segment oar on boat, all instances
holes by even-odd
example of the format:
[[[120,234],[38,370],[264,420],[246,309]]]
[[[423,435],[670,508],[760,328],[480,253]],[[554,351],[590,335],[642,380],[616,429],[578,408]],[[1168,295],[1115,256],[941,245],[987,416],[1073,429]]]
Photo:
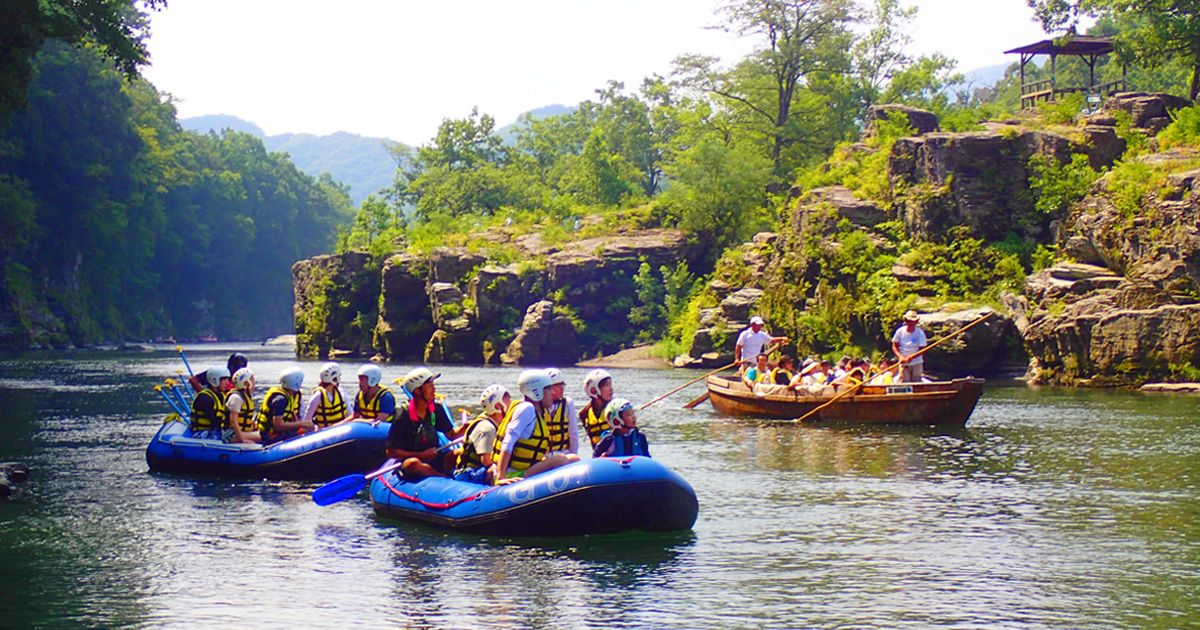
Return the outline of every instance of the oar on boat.
[[[996,311],[989,311],[982,316],[959,329],[926,346],[917,352],[908,356],[907,360],[918,357],[940,344],[963,333],[967,330],[992,316]],[[793,421],[798,423],[803,421],[842,398],[859,390],[866,384],[866,379],[824,403],[816,407]],[[899,367],[901,363],[897,362],[879,374],[890,371]]]
[[[386,465],[368,474],[355,473],[338,478],[314,490],[312,494],[312,499],[317,505],[324,506],[339,502],[357,495],[366,484],[370,480],[398,469],[403,465],[403,460]],[[460,437],[439,448],[438,453],[446,452],[461,442],[464,438]]]
[[[707,373],[680,386],[659,397],[652,400],[637,408],[639,412],[654,403],[659,401],[703,379],[720,372],[738,365],[739,361],[734,362]],[[709,399],[710,395],[706,388],[705,393],[689,402],[682,407],[685,409],[693,409]],[[769,354],[778,349],[781,344],[777,344],[768,347],[763,353]]]

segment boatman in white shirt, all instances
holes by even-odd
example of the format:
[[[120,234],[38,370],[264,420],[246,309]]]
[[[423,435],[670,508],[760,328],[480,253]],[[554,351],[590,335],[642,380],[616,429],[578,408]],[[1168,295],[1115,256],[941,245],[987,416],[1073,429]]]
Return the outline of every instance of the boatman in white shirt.
[[[899,382],[910,383],[918,383],[922,381],[923,373],[923,356],[910,357],[928,345],[926,334],[918,327],[919,317],[917,311],[909,309],[904,315],[904,324],[897,329],[892,338],[892,348],[893,352],[901,364],[901,371]]]
[[[784,343],[788,342],[788,337],[773,337],[763,329],[765,322],[760,316],[756,315],[750,318],[750,327],[741,332],[736,342],[734,360],[740,364],[739,375],[744,374],[746,370],[755,365],[756,357],[761,353],[772,343]]]

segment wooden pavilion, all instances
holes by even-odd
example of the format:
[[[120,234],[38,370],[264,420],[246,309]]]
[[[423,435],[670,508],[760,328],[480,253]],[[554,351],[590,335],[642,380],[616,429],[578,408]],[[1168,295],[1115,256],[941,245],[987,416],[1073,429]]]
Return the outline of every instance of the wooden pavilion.
[[[1006,54],[1020,54],[1021,108],[1034,107],[1039,100],[1052,101],[1059,95],[1078,92],[1101,97],[1126,90],[1126,67],[1122,65],[1122,78],[1098,85],[1095,79],[1095,66],[1099,58],[1113,51],[1113,38],[1068,34],[1059,38],[1045,40],[1005,51]],[[1057,56],[1078,56],[1089,66],[1089,84],[1085,86],[1058,86],[1055,77]],[[1038,55],[1050,55],[1050,78],[1026,83],[1025,78],[1025,65]]]

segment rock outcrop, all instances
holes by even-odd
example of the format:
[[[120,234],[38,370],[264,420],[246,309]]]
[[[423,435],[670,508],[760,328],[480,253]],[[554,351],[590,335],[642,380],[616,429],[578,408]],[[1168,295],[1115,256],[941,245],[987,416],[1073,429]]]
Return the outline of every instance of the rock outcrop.
[[[550,365],[573,364],[579,357],[575,327],[568,317],[554,313],[554,304],[549,301],[541,301],[529,306],[520,330],[501,358],[502,363],[508,365]]]
[[[366,253],[350,252],[344,254],[320,256],[295,263],[292,268],[295,297],[295,331],[297,336],[296,351],[298,355],[326,357],[339,355],[368,356],[373,353],[373,329],[377,318],[380,287],[380,264]]]

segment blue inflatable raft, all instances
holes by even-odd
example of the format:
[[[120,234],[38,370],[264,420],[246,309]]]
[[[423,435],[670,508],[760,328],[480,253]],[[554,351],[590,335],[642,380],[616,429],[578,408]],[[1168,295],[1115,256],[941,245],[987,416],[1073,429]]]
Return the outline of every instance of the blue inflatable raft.
[[[370,495],[375,511],[382,516],[422,522],[461,532],[508,536],[562,536],[611,533],[637,530],[655,532],[686,530],[692,527],[698,515],[698,500],[690,484],[676,473],[654,459],[646,457],[586,459],[509,485],[494,487],[442,478],[430,478],[408,483],[395,471],[371,480]]]
[[[328,480],[345,474],[370,470],[378,467],[385,459],[384,444],[390,425],[384,422],[373,427],[369,422],[351,422],[300,436],[264,447],[256,444],[231,444],[216,440],[191,437],[186,422],[172,420],[163,424],[147,447],[146,458],[150,469],[154,471],[248,478]]]

